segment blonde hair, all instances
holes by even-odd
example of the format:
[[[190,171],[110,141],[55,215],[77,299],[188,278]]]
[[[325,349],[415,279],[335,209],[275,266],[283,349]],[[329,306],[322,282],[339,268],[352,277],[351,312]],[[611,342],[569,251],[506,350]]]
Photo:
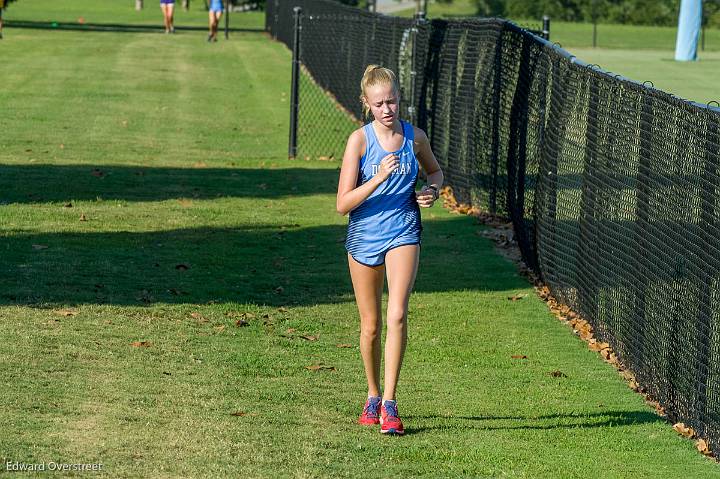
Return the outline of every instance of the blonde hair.
[[[367,66],[360,83],[361,89],[360,99],[363,106],[363,113],[364,117],[367,117],[370,111],[369,107],[366,101],[366,93],[368,88],[377,85],[392,85],[396,93],[399,93],[399,87],[395,73],[390,69],[377,65],[372,64]]]

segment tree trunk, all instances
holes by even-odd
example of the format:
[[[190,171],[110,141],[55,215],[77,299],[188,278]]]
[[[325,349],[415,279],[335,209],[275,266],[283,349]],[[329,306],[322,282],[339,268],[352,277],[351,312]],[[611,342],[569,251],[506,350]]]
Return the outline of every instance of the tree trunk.
[[[182,6],[185,11],[189,10],[190,6],[190,0],[183,0],[182,2]]]

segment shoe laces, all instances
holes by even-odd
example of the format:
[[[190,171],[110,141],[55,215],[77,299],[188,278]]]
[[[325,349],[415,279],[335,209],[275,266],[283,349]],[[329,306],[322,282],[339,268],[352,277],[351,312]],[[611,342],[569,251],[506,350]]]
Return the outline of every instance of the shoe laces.
[[[364,410],[365,414],[369,415],[373,415],[377,416],[381,401],[379,400],[368,399]]]
[[[397,405],[395,402],[385,401],[384,406],[385,410],[388,417],[398,417]]]

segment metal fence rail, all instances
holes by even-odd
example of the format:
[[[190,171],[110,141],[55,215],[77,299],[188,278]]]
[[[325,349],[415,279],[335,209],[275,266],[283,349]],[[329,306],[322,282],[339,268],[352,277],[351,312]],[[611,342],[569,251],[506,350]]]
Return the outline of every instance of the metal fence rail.
[[[590,322],[600,340],[609,342],[623,364],[635,373],[638,383],[663,406],[672,420],[681,420],[705,437],[716,454],[720,453],[720,131],[720,110],[689,102],[577,61],[571,54],[503,19],[444,20],[398,19],[354,9],[324,0],[269,0],[267,26],[274,37],[292,46],[292,8],[297,5],[303,9],[299,54],[302,65],[298,119],[298,150],[301,155],[341,156],[346,136],[360,122],[359,80],[367,63],[380,63],[398,72],[402,91],[401,113],[427,132],[449,183],[460,200],[511,218],[524,259],[543,279],[555,295]]]

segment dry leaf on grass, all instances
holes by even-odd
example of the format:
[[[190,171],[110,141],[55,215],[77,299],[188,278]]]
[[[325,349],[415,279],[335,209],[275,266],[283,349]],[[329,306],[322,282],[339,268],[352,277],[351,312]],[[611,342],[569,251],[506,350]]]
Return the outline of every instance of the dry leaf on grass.
[[[562,371],[556,370],[551,372],[550,371],[550,376],[558,378],[567,378],[568,376],[564,373]]]
[[[336,368],[331,366],[319,365],[312,365],[310,366],[306,366],[306,370],[307,369],[311,371],[322,371],[320,370],[336,371]]]
[[[528,359],[528,356],[524,355],[512,355],[511,358],[514,359],[524,359],[522,360]]]
[[[136,341],[130,344],[134,347],[142,347],[146,348],[151,347],[152,343],[149,341]]]
[[[58,310],[53,312],[58,315],[67,317],[72,316],[74,316],[78,314],[76,311],[68,309],[63,309],[65,310]]]
[[[673,428],[674,430],[681,435],[687,438],[691,438],[695,436],[695,432],[693,428],[686,426],[683,422],[679,422],[675,424],[674,423]]]
[[[517,295],[509,296],[507,299],[514,302],[522,299],[528,296],[526,295],[528,294],[515,294]]]
[[[304,335],[299,337],[308,341],[315,341],[319,338],[316,336],[308,335]]]
[[[237,320],[235,324],[236,324],[237,327],[244,327],[249,326],[249,322],[245,320],[241,319],[239,320]]]
[[[337,344],[336,347],[339,348],[350,348],[354,347],[350,344],[344,343],[340,344]]]
[[[712,451],[710,450],[708,442],[704,439],[698,439],[696,443],[696,446],[699,452],[707,456],[712,457],[713,455]]]

